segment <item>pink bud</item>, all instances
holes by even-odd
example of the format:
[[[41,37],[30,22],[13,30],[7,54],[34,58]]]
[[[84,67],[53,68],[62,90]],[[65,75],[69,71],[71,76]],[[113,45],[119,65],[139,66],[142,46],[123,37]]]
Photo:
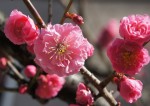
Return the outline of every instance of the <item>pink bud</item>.
[[[136,99],[139,99],[142,95],[141,90],[142,92],[143,85],[141,81],[140,80],[136,80],[131,78],[124,77],[120,82],[119,86],[120,92],[120,94],[127,102],[132,103],[136,101],[138,100]]]
[[[85,106],[90,105],[92,105],[94,101],[93,97],[90,90],[82,83],[81,82],[78,86],[78,88],[76,94],[76,101],[77,103]]]
[[[5,57],[1,57],[0,60],[0,67],[1,69],[5,69],[7,65],[7,59]]]
[[[24,70],[25,75],[29,78],[31,78],[35,76],[36,74],[36,67],[33,65],[30,65],[26,66],[26,68]]]
[[[77,24],[79,25],[84,24],[83,18],[81,16],[77,15],[78,16],[73,17],[73,21]]]
[[[27,92],[28,88],[28,86],[26,85],[21,85],[19,88],[19,93],[21,94],[25,94]]]

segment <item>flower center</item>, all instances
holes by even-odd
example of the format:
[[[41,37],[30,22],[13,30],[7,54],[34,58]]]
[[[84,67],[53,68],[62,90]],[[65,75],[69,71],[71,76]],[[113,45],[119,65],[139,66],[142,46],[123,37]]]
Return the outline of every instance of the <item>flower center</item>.
[[[61,54],[65,53],[67,48],[64,44],[61,43],[57,45],[56,50],[57,48],[57,53],[60,54]]]
[[[136,56],[135,54],[134,56],[134,53],[127,51],[123,53],[122,56],[123,61],[124,65],[126,68],[130,66],[135,64]]]
[[[14,33],[19,37],[21,37],[23,30],[22,30],[27,20],[25,17],[23,17],[19,19],[15,22],[15,26]]]

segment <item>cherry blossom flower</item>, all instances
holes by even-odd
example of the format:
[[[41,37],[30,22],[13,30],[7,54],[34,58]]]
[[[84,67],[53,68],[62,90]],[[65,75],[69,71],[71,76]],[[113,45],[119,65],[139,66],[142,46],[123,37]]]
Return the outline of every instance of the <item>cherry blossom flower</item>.
[[[137,43],[142,45],[144,43],[149,41],[150,39],[150,17],[147,15],[130,15],[132,16],[124,17],[123,18],[120,23],[120,27],[119,31],[121,36],[125,39],[131,41],[133,41]]]
[[[24,70],[25,75],[29,78],[31,78],[35,76],[37,71],[36,72],[36,67],[33,65],[27,65]]]
[[[29,17],[25,15],[21,12],[17,10],[13,10],[11,13],[9,18],[7,19],[4,29],[5,34],[8,39],[15,44],[19,44],[18,45],[26,43],[30,45],[30,43],[31,45],[37,36],[39,34],[37,33],[37,29],[32,19]]]
[[[88,105],[92,105],[94,101],[93,97],[90,90],[82,83],[81,82],[78,86],[78,88],[76,94],[76,101],[77,103],[85,106]]]
[[[139,99],[142,95],[141,90],[142,92],[143,86],[143,85],[141,81],[139,80],[132,79],[125,77],[120,81],[119,87],[120,91],[120,94],[127,102],[132,103],[136,101],[138,100],[136,99]]]
[[[54,74],[52,75],[49,74],[45,75],[40,75],[38,79],[38,87],[36,89],[35,94],[39,97],[43,99],[49,99],[56,96],[58,93],[62,88],[65,82],[64,78],[62,77],[60,77]]]
[[[115,37],[116,39],[117,35],[119,35],[119,30],[118,32],[119,28],[118,29],[119,25],[120,24],[116,21],[118,20],[113,19],[111,19],[108,23],[102,30],[99,35],[99,37],[97,43],[100,48],[106,48],[111,44]]]
[[[77,73],[84,64],[85,60],[86,59],[93,54],[93,50],[94,50],[93,46],[83,37],[81,29],[76,25],[75,27],[73,24],[69,23],[66,23],[62,25],[58,24],[54,25],[55,26],[49,25],[46,29],[42,29],[38,39],[35,40],[34,47],[34,51],[36,56],[35,60],[37,64],[41,66],[44,70],[45,72],[59,75],[60,76],[65,76]]]
[[[150,57],[147,50],[141,46],[134,42],[131,42],[126,40],[120,39],[116,39],[108,49],[107,52],[107,54],[110,60],[115,71],[122,73],[124,73],[132,76],[139,72],[142,68],[145,65],[149,63],[150,59]]]

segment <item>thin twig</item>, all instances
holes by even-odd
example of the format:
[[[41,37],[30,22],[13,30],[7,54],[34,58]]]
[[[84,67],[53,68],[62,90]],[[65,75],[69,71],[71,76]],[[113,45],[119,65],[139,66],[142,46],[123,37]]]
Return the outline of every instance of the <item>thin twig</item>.
[[[70,1],[66,8],[62,18],[60,22],[60,24],[63,24],[66,18],[65,16],[66,14],[69,10],[73,2],[73,0],[70,0]]]
[[[52,0],[48,0],[48,23],[52,21]]]
[[[8,65],[11,69],[17,76],[19,79],[24,80],[24,76],[23,78],[22,74],[19,73],[19,72],[9,60],[7,63]]]
[[[12,88],[0,87],[0,93],[3,92],[7,91],[12,92],[17,92],[19,90],[16,88]]]
[[[37,23],[40,28],[43,27],[43,28],[47,26],[46,25],[45,23],[36,9],[33,5],[30,0],[23,0],[25,4],[35,19]]]
[[[104,97],[111,106],[117,106],[118,104],[116,100],[114,98],[108,91],[105,87],[104,89],[99,86],[101,82],[99,82],[101,81],[97,79],[90,71],[85,68],[87,67],[82,67],[81,70],[80,70],[83,75],[88,78],[91,83],[99,90],[99,92],[102,96],[103,97]]]

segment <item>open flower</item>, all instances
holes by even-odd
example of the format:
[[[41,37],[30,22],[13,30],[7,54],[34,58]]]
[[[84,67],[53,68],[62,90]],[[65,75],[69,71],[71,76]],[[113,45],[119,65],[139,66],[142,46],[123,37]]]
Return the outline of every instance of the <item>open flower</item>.
[[[147,50],[141,46],[134,42],[131,42],[126,40],[120,39],[116,39],[108,49],[107,52],[107,54],[110,60],[115,71],[122,73],[124,73],[130,75],[134,75],[140,71],[143,66],[149,63],[150,59],[150,57]]]
[[[144,43],[149,41],[150,39],[150,17],[147,15],[130,15],[132,16],[124,17],[123,18],[120,23],[120,34],[123,38],[127,40],[136,42],[137,43],[142,45]]]
[[[38,35],[36,29],[37,29],[32,19],[29,17],[25,15],[21,12],[17,10],[13,10],[11,13],[9,18],[7,19],[4,29],[5,34],[8,39],[15,44],[19,44],[18,45],[25,43],[29,44],[29,45],[33,43],[34,40],[37,36]]]
[[[139,99],[142,95],[141,90],[142,92],[143,86],[143,85],[141,81],[139,80],[132,79],[125,77],[120,81],[119,85],[120,93],[120,94],[127,102],[132,103],[136,101],[138,100],[136,99]]]
[[[85,60],[86,59],[93,54],[93,46],[83,37],[81,29],[76,25],[75,27],[73,24],[69,23],[66,23],[62,25],[58,24],[54,25],[55,26],[50,25],[45,29],[41,29],[41,34],[40,34],[38,39],[35,40],[34,47],[34,51],[36,56],[35,60],[37,64],[41,66],[44,70],[44,71],[48,73],[52,73],[56,74],[60,76],[65,76],[77,73],[84,64]]]
[[[94,101],[94,99],[92,95],[90,90],[82,83],[81,82],[78,86],[78,88],[76,94],[76,102],[79,104],[84,105],[82,106],[92,105]]]
[[[38,79],[38,87],[36,89],[35,94],[39,97],[43,99],[48,99],[56,96],[58,93],[62,88],[65,82],[65,79],[62,77],[60,77],[54,74],[52,75],[49,74],[45,75],[40,75]]]

